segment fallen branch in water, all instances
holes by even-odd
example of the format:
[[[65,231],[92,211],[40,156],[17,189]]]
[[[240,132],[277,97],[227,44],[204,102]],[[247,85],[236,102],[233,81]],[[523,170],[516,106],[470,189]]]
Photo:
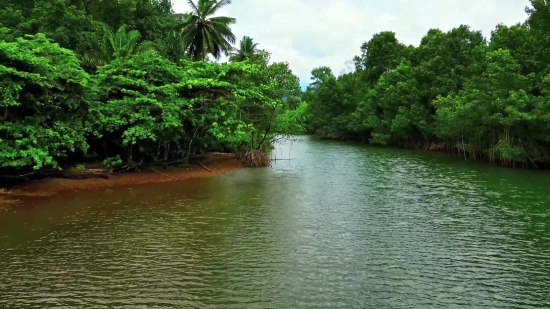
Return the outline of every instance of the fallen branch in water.
[[[195,162],[197,163],[206,170],[210,172],[213,172],[201,163],[202,162],[197,161]]]
[[[126,166],[122,166],[124,167],[116,168],[112,168],[109,173],[111,175],[118,175],[123,173],[129,170],[130,169]],[[115,171],[116,169],[116,173]]]
[[[178,180],[184,180],[184,179],[176,177],[171,176],[160,172],[154,169],[153,167],[149,166],[150,169],[155,172],[163,176]]]

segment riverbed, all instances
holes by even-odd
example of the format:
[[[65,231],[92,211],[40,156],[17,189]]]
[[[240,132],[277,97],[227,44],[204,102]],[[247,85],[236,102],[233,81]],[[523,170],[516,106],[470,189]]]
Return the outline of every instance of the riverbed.
[[[244,169],[211,178],[65,193],[50,197],[23,197],[21,205],[0,212],[0,308],[368,308],[550,308],[550,173],[497,167],[463,160],[445,154],[372,147],[301,137],[278,145],[272,168]]]

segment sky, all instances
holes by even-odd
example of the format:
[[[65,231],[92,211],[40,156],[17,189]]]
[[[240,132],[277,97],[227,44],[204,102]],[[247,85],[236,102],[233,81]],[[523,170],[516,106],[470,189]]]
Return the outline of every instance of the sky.
[[[291,69],[300,79],[303,88],[310,82],[310,73],[313,68],[321,66],[329,66],[337,76],[345,70],[354,56],[360,54],[360,45],[371,38],[375,34],[382,31],[393,31],[400,42],[417,46],[430,28],[437,28],[447,31],[462,24],[468,25],[475,30],[481,30],[486,37],[490,38],[491,32],[498,23],[510,25],[525,21],[527,16],[524,10],[529,4],[529,0],[233,0],[231,4],[219,11],[216,15],[234,17],[238,22],[231,27],[239,41],[244,35],[252,37],[259,47],[272,53],[271,60],[277,62],[283,61],[288,62]],[[187,0],[172,0],[174,10],[177,14],[189,11]]]

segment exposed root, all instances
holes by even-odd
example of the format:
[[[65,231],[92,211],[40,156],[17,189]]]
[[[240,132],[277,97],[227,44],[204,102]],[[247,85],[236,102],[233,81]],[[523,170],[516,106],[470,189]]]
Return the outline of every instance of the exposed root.
[[[250,150],[243,153],[241,153],[236,157],[239,159],[247,166],[250,167],[262,167],[271,166],[271,160],[268,154],[265,152],[261,150]]]
[[[448,150],[448,147],[446,143],[442,142],[436,143],[437,142],[432,142],[430,143],[425,143],[423,149],[423,150],[432,151],[438,151],[443,152]]]

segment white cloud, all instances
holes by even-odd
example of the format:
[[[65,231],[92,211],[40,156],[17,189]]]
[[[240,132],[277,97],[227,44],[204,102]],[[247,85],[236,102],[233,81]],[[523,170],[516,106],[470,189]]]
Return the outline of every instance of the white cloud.
[[[252,37],[262,48],[272,52],[272,61],[284,61],[289,62],[291,69],[304,82],[308,83],[311,70],[319,66],[330,66],[337,75],[346,66],[345,62],[358,54],[360,45],[371,38],[377,32],[389,30],[394,31],[398,39],[403,43],[417,45],[430,28],[437,28],[446,31],[463,24],[469,25],[475,30],[482,30],[485,36],[489,37],[491,32],[498,23],[511,24],[522,22],[527,18],[523,8],[529,4],[529,0],[336,0],[234,0],[232,4],[221,10],[218,15],[235,17],[238,21],[232,28],[238,39],[245,35]],[[175,11],[179,13],[188,11],[187,0],[173,0]]]

